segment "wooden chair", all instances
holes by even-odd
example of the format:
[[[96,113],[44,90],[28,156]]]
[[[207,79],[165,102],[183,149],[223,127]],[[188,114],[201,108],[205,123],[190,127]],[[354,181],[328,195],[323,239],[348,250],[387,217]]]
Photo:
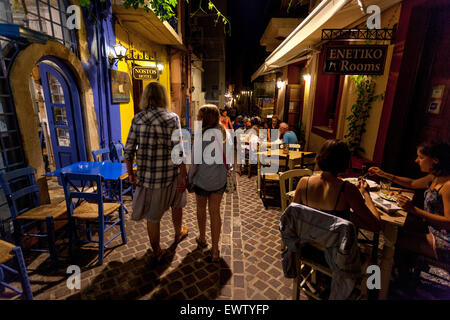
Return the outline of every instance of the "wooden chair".
[[[76,242],[98,243],[99,248],[98,259],[99,264],[103,264],[104,249],[112,240],[121,235],[123,245],[127,242],[126,237],[123,211],[123,207],[119,202],[107,203],[103,201],[104,199],[102,188],[103,184],[103,179],[100,175],[61,173],[61,178],[63,185],[66,200],[67,212],[69,213],[70,235],[69,240],[71,257],[73,252],[73,247]],[[87,231],[87,241],[83,241],[77,238],[76,234],[77,224],[78,220],[87,222],[85,231]],[[115,225],[119,225],[120,231],[114,235],[105,243],[104,235],[108,231]],[[97,184],[97,190],[93,192],[85,192],[83,187],[93,183]],[[93,230],[98,231],[98,241],[93,241],[91,233]],[[118,210],[118,219],[112,222],[112,213]],[[79,181],[83,184],[81,189],[74,183]],[[122,195],[119,193],[119,201],[122,202]],[[96,228],[90,226],[97,224]]]
[[[314,173],[308,169],[294,169],[284,172],[280,173],[279,177],[280,183],[280,189],[281,209],[282,213],[286,209],[292,199],[293,194],[292,194],[295,190],[297,183],[294,183],[294,178],[298,179],[304,176],[310,176]],[[286,182],[288,182],[288,188],[286,188]]]
[[[325,258],[324,253],[326,248],[319,243],[311,242],[297,246],[295,262],[296,272],[297,276],[293,280],[293,300],[300,300],[300,293],[303,292],[309,297],[316,300],[323,300],[328,298],[332,276],[332,272]],[[375,297],[369,293],[366,284],[368,276],[366,272],[367,268],[370,264],[370,259],[361,253],[361,274],[349,299],[371,299]]]
[[[270,206],[274,206],[279,207],[281,206],[279,195],[280,185],[280,173],[288,171],[289,155],[281,159],[271,161],[277,161],[278,167],[278,173],[260,173],[261,179],[261,187],[260,196],[266,209]],[[261,164],[262,171],[266,167],[273,163]],[[260,161],[259,158],[258,156],[258,161]]]
[[[27,271],[22,252],[21,248],[5,241],[0,240],[0,293],[2,293],[6,287],[7,288],[21,295],[22,299],[29,300],[33,300],[33,295],[31,289]],[[5,272],[15,275],[19,275],[20,280],[22,288],[22,291],[12,286],[5,281]],[[15,263],[17,269],[11,268],[13,267],[6,265],[10,260],[14,260],[14,265]]]
[[[91,152],[94,160],[94,162],[111,162],[111,152],[108,146],[104,148],[98,150],[94,150]]]
[[[124,148],[123,144],[119,141],[118,143],[114,144],[113,145],[113,149],[111,158],[112,158],[114,162],[118,162],[122,163],[124,160],[123,152]],[[122,195],[127,194],[129,191],[131,194],[132,199],[134,194],[133,186],[127,182],[129,177],[127,172],[120,177],[120,180],[121,179],[123,184],[127,185],[127,187],[122,190]],[[135,170],[136,166],[134,163],[133,170]]]
[[[48,204],[40,205],[39,187],[36,183],[35,176],[35,168],[29,167],[4,173],[0,175],[0,183],[8,202],[14,229],[14,241],[17,246],[21,246],[23,237],[25,236],[38,238],[40,247],[44,246],[42,240],[47,238],[48,249],[32,249],[33,251],[44,252],[49,252],[52,262],[57,264],[57,256],[55,244],[55,229],[54,224],[56,220],[67,220],[67,211],[64,201],[56,204]],[[37,233],[26,233],[37,229]]]
[[[284,172],[280,173],[279,177],[280,183],[279,181],[280,190],[281,208],[281,212],[284,212],[287,207],[293,198],[298,181],[294,181],[294,178],[297,178],[297,180],[304,176],[312,176],[312,171],[308,169],[294,169]],[[285,248],[284,242],[281,239],[281,250],[284,250]],[[288,181],[288,188],[286,188],[286,184]]]
[[[301,149],[301,145],[299,144],[288,144],[289,150],[298,151],[302,150]]]
[[[304,154],[306,153],[303,153],[301,158],[301,162],[300,164],[295,166],[296,169],[307,169],[314,170],[316,166],[316,153]]]

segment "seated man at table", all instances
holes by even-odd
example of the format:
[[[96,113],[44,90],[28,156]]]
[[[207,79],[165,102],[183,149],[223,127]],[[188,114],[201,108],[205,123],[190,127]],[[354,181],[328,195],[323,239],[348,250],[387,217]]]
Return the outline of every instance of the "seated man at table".
[[[177,165],[172,160],[171,153],[176,144],[171,138],[174,130],[181,129],[179,118],[176,114],[168,110],[168,99],[166,89],[157,82],[152,82],[145,88],[140,101],[140,107],[143,111],[135,115],[132,121],[125,148],[125,156],[130,182],[137,187],[133,200],[133,207],[132,220],[138,221],[144,218],[147,220],[147,227],[151,245],[157,262],[161,261],[165,252],[160,246],[160,221],[164,213],[171,207],[172,211],[172,219],[175,231],[175,243],[179,242],[188,235],[188,226],[182,226],[182,209],[186,204],[186,197],[187,171],[184,163]],[[132,168],[133,159],[137,151],[137,174],[135,175]]]
[[[352,184],[339,178],[340,174],[344,173],[349,166],[351,154],[346,143],[338,140],[327,140],[323,145],[317,158],[317,162],[322,173],[318,175],[302,177],[297,186],[293,202],[302,204],[353,222],[358,227],[375,232],[380,231],[380,216],[370,196],[369,188],[366,182],[360,183],[359,188]]]
[[[289,127],[287,123],[284,122],[280,124],[279,131],[280,135],[280,139],[282,139],[284,144],[297,144],[298,142],[297,136],[296,135],[294,131],[289,130]]]

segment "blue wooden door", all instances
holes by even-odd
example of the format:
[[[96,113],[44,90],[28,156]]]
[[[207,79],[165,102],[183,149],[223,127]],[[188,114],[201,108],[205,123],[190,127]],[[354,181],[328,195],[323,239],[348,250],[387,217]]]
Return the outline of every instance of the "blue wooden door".
[[[82,121],[77,121],[80,117],[75,113],[81,113],[79,109],[79,100],[78,91],[71,85],[69,90],[69,81],[54,67],[44,62],[40,62],[39,67],[44,96],[51,140],[56,169],[62,168],[71,164],[85,159],[81,151],[84,147],[83,128]]]

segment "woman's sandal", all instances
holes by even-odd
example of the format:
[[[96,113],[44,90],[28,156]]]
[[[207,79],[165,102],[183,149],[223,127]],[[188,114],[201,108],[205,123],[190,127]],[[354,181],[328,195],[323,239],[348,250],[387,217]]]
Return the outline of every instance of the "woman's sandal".
[[[179,243],[187,237],[189,232],[189,228],[186,226],[182,226],[181,231],[179,237],[175,239],[175,243],[177,244]]]
[[[196,238],[197,246],[198,248],[203,249],[207,247],[208,245],[208,243],[206,241],[204,242],[199,239],[200,238]]]
[[[220,256],[220,251],[217,252],[217,257],[214,257],[212,251],[212,249],[209,253],[209,254],[206,259],[207,262],[212,263],[219,263],[221,259]]]

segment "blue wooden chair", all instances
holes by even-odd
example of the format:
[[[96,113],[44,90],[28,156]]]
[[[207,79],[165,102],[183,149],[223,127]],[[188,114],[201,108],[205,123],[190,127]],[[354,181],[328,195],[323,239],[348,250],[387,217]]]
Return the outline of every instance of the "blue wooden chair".
[[[55,245],[55,233],[54,224],[55,220],[67,220],[65,201],[63,201],[58,204],[48,204],[40,205],[39,188],[36,184],[35,175],[35,168],[28,167],[0,174],[0,184],[6,197],[9,206],[14,229],[14,241],[17,246],[21,246],[22,240],[24,236],[38,237],[39,241],[40,249],[32,249],[33,251],[44,252],[49,252],[52,262],[57,264],[57,255]],[[42,249],[44,237],[48,243],[48,249]],[[26,233],[37,228],[38,233]]]
[[[6,287],[7,288],[21,295],[23,299],[28,300],[33,300],[33,296],[30,285],[25,263],[23,257],[21,248],[5,241],[0,240],[0,293],[4,291]],[[22,290],[18,289],[7,283],[5,278],[7,273],[14,275],[18,275],[22,286]],[[17,269],[15,269],[7,265],[8,261],[13,260],[13,258]]]
[[[93,150],[92,152],[92,154],[94,161],[95,162],[111,162],[111,158],[110,153],[111,155],[110,149],[107,147],[97,150]]]
[[[84,174],[64,173],[60,173],[65,195],[70,228],[69,244],[71,257],[75,242],[98,243],[99,248],[98,259],[99,264],[103,264],[104,249],[112,240],[121,234],[123,245],[127,242],[126,237],[123,212],[123,206],[117,202],[104,202],[104,197],[102,189],[103,183],[103,178],[99,175]],[[78,221],[82,221],[87,222],[85,230],[88,236],[87,241],[83,241],[77,238],[76,234],[77,224]],[[116,225],[120,225],[120,231],[105,243],[104,234]],[[88,186],[96,183],[97,189],[92,192],[88,192],[84,191],[84,186]],[[92,240],[91,231],[98,231],[98,241]],[[117,210],[119,212],[117,221],[112,221],[112,213]],[[77,186],[77,182],[81,182],[81,189]],[[119,201],[122,202],[122,197],[119,193]],[[98,225],[95,227],[90,227],[93,225]]]
[[[119,141],[118,143],[114,144],[113,145],[111,154],[111,158],[112,158],[114,162],[118,162],[122,163],[124,160],[123,152],[124,148],[123,144]],[[130,183],[127,187],[122,190],[122,195],[126,194],[131,191],[131,196],[133,199],[134,193],[133,187]],[[128,182],[128,177],[129,179],[128,173],[124,173],[120,178],[126,185]],[[136,164],[133,165],[133,170],[135,170]]]

